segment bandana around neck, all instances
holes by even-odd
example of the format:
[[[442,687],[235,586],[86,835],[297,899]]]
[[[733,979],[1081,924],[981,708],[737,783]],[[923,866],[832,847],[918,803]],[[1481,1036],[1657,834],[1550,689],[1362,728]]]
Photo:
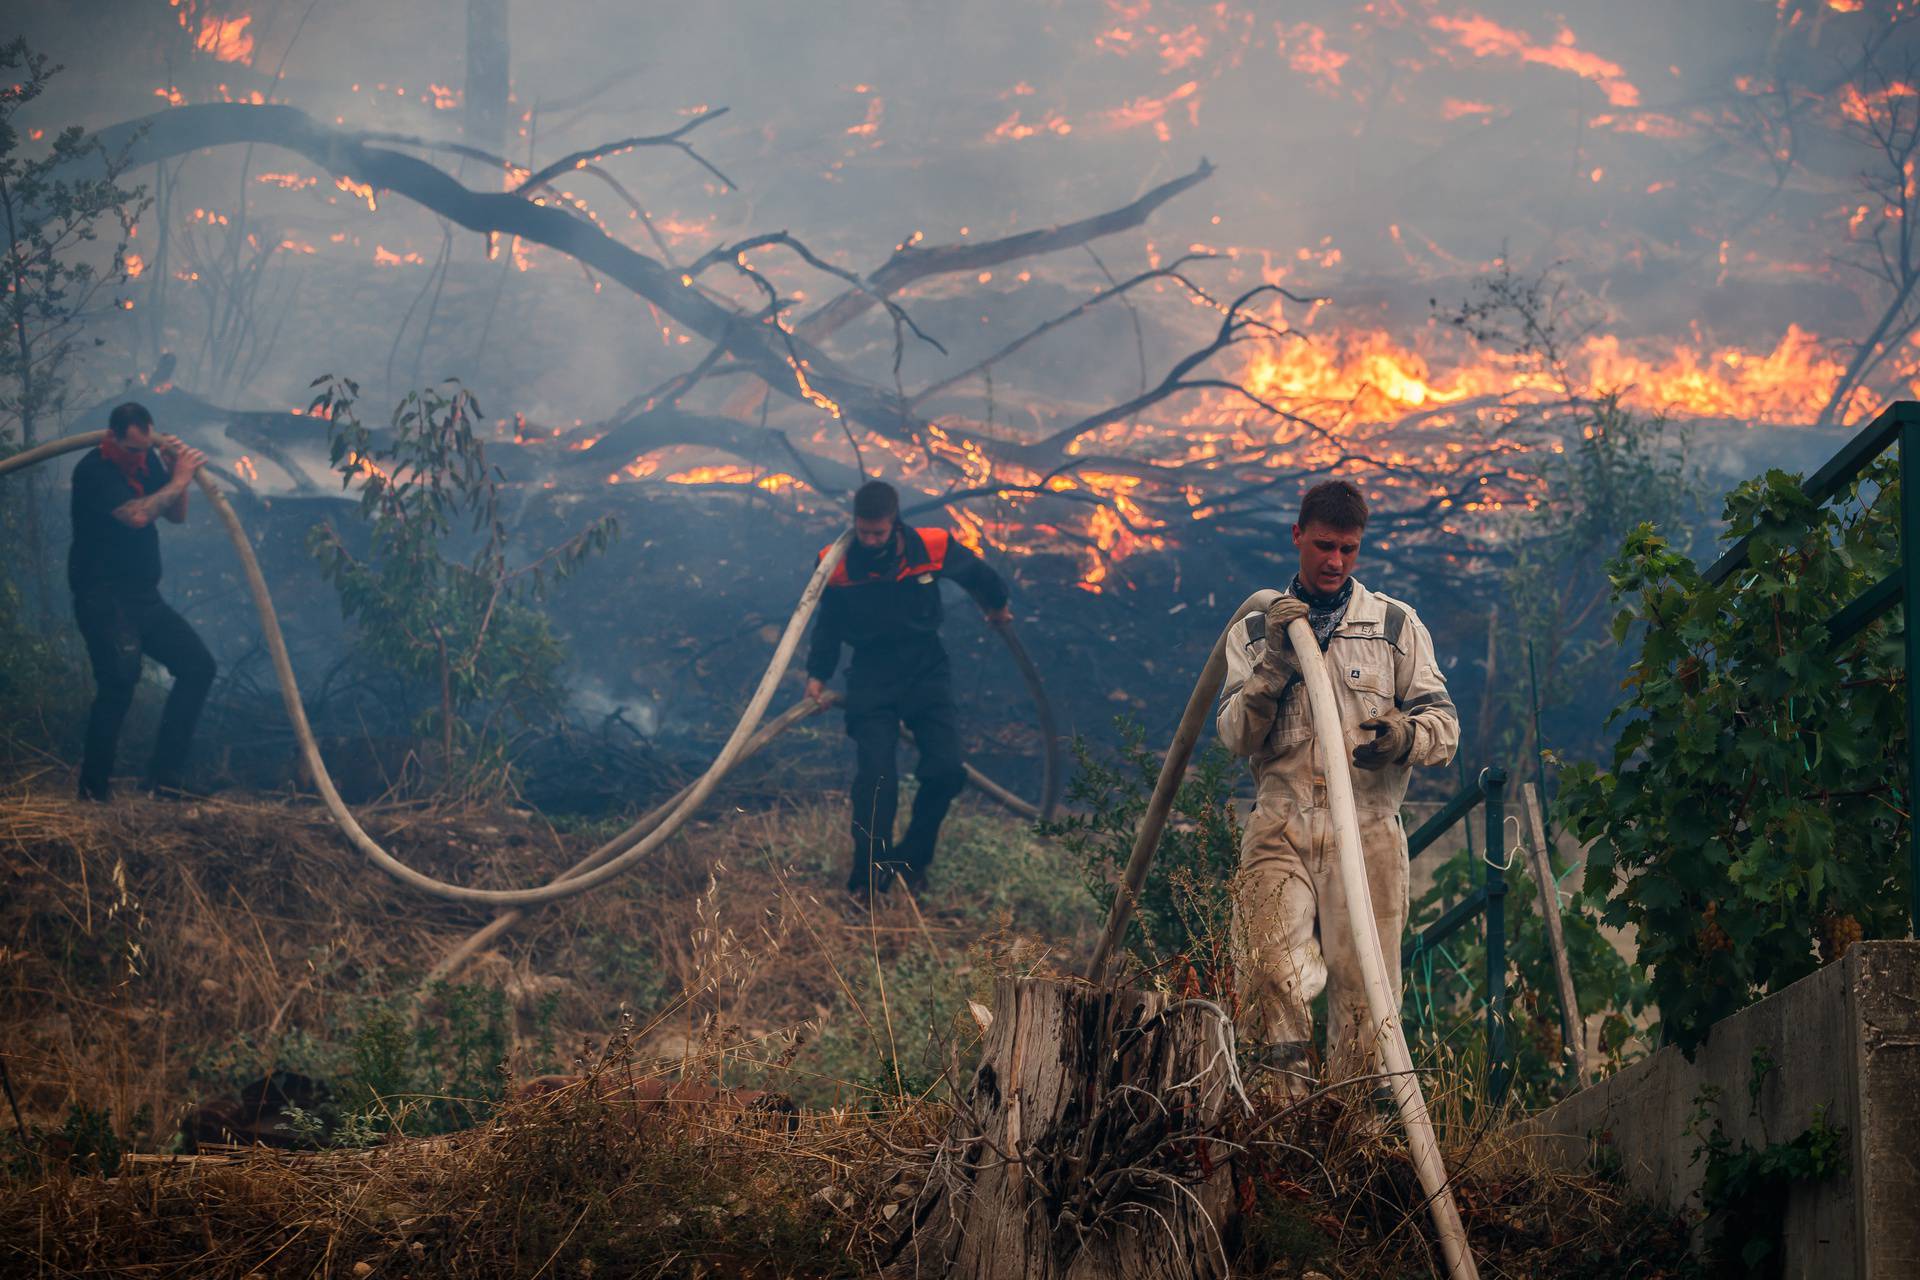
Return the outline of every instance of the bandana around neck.
[[[117,469],[136,494],[145,495],[150,451],[130,449],[108,435],[99,446],[102,456]]]
[[[1329,595],[1311,591],[1297,575],[1289,587],[1289,592],[1309,605],[1308,621],[1323,651],[1343,620],[1353,592],[1353,579],[1349,577],[1338,591]]]

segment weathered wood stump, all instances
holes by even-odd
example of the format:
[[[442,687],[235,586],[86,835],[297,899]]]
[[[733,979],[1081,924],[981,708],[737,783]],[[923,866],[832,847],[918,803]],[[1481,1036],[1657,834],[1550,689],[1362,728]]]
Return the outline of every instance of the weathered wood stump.
[[[982,1057],[919,1199],[902,1256],[920,1274],[975,1278],[1201,1280],[1226,1274],[1229,1219],[1235,1205],[1225,1130],[1245,1105],[1231,1051],[1231,1024],[1218,1004],[1137,991],[1104,991],[1081,984],[1027,979],[1001,979]]]

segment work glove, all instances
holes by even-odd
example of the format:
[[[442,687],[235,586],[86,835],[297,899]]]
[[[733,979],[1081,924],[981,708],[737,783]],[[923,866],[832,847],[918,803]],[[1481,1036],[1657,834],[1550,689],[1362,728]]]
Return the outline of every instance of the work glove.
[[[1269,671],[1284,674],[1290,674],[1294,667],[1290,652],[1291,646],[1287,631],[1291,623],[1308,617],[1309,609],[1306,602],[1290,594],[1282,594],[1269,605],[1265,617],[1265,647],[1261,665]]]
[[[1403,762],[1409,757],[1414,743],[1414,724],[1406,715],[1396,708],[1362,722],[1359,727],[1374,734],[1373,739],[1353,749],[1352,762],[1356,767],[1372,771]]]

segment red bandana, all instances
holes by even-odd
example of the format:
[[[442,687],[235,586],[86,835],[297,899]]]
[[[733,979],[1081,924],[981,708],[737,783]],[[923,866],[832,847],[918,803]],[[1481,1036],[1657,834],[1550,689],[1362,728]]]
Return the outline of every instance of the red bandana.
[[[134,450],[126,447],[109,435],[99,445],[102,456],[116,468],[136,494],[144,495],[150,453],[146,450]]]

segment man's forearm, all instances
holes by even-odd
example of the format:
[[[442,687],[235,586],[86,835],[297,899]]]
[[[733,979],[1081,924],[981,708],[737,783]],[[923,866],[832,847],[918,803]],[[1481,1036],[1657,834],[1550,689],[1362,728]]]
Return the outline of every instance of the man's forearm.
[[[184,484],[170,483],[153,493],[129,501],[114,509],[112,515],[122,523],[133,528],[143,528],[151,524],[155,518],[177,506],[183,519],[185,510],[186,488]]]
[[[162,513],[167,520],[176,524],[184,522],[187,516],[190,491],[190,486],[182,486],[175,500],[166,507]]]

